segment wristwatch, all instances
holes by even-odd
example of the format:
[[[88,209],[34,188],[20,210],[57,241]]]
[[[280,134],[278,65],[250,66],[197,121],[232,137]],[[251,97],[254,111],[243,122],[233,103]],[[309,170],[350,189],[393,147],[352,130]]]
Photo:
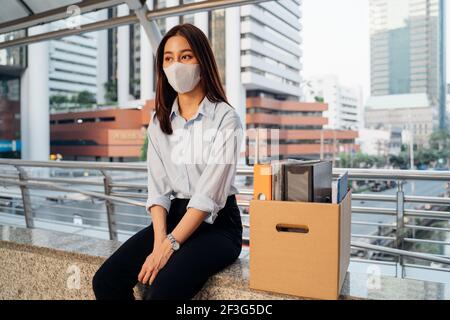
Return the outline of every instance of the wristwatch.
[[[176,251],[180,248],[180,244],[178,243],[171,233],[170,232],[167,236],[167,237],[171,243],[172,247],[173,250]]]

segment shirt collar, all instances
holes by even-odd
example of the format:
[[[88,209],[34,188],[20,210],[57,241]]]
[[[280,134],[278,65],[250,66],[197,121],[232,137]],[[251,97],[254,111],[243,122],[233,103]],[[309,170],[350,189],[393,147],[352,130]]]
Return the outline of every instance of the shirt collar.
[[[216,104],[208,99],[206,95],[200,103],[197,114],[191,119],[195,119],[198,115],[198,114],[202,114],[204,116],[212,118],[214,113],[215,106]],[[170,116],[171,119],[173,114],[174,114],[178,116],[182,116],[180,114],[178,100],[178,95],[174,100],[171,111]]]

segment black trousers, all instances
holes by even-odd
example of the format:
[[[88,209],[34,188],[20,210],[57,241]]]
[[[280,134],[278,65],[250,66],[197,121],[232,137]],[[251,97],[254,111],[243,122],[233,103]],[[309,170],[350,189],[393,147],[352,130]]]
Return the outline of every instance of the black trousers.
[[[216,219],[213,224],[203,222],[176,252],[172,254],[167,263],[159,272],[152,284],[146,287],[144,298],[150,300],[191,299],[199,292],[209,277],[233,263],[240,254],[242,246],[242,226],[240,214],[235,195],[229,195],[225,207],[220,210]],[[121,245],[102,265],[93,277],[92,283],[96,300],[135,299],[133,289],[138,281],[138,275],[144,262],[153,249],[154,237],[153,226],[151,225],[138,232]],[[189,199],[180,199],[176,198],[171,200],[171,206],[167,218],[167,232],[172,232],[185,213]]]

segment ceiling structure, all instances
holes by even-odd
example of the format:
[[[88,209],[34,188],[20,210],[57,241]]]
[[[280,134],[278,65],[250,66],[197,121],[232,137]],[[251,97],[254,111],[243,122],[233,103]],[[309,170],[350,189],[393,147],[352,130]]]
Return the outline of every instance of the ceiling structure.
[[[0,40],[0,49],[29,44],[87,32],[91,32],[136,23],[141,23],[154,49],[161,36],[154,20],[158,18],[163,18],[232,7],[268,1],[270,0],[208,0],[153,10],[149,10],[145,4],[146,0],[10,0],[1,2],[0,21],[0,35],[67,18],[71,15],[70,5],[82,14],[92,11],[104,9],[126,3],[130,9],[130,15],[84,24],[77,28],[67,28],[30,36],[28,35],[20,38]]]
[[[2,2],[0,14],[0,34],[23,29],[32,26],[65,18],[69,16],[68,8],[74,5],[82,13],[106,8],[125,3],[125,0],[9,0]]]

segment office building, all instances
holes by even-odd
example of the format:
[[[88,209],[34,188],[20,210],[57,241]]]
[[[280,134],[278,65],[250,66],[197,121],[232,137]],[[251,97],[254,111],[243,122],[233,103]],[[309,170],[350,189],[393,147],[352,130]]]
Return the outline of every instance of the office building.
[[[336,76],[332,75],[326,75],[307,78],[304,88],[305,101],[310,102],[320,101],[328,104],[328,110],[322,114],[328,119],[328,123],[323,128],[331,129],[358,130],[363,127],[362,120],[362,112],[363,104],[362,91],[361,87],[354,86],[354,87],[342,85]]]
[[[445,66],[445,0],[370,0],[371,37],[371,100],[368,105],[379,105],[388,96],[395,95],[397,100],[404,96],[405,102],[412,101],[415,97],[426,103],[423,107],[429,107],[436,110],[433,114],[433,129],[445,128],[445,118],[446,98],[445,89],[446,85]]]
[[[358,133],[352,130],[339,130],[323,129],[329,121],[322,114],[328,110],[328,105],[324,103],[312,103],[293,101],[281,101],[268,98],[252,97],[247,99],[247,162],[253,165],[257,152],[260,163],[272,159],[296,158],[301,159],[319,159],[338,160],[339,153],[351,153],[360,150],[355,144]],[[257,151],[255,140],[260,142]]]
[[[435,120],[437,116],[437,109],[433,108],[429,106],[427,97],[422,94],[410,94],[408,95],[394,95],[381,97],[369,100],[365,113],[365,127],[368,129],[378,129],[391,131],[394,130],[405,130],[413,134],[414,144],[421,145],[428,145],[429,137],[433,131]]]
[[[138,161],[140,157],[146,134],[145,126],[149,123],[148,108],[145,113],[140,109],[134,109],[111,108],[104,110],[95,110],[89,111],[52,114],[50,122],[51,154],[61,154],[63,160],[100,161]]]
[[[383,129],[367,129],[363,128],[358,131],[358,137],[355,142],[359,145],[361,152],[369,155],[387,158],[387,157],[391,155],[395,155],[399,154],[401,150],[402,140],[402,130],[398,129],[392,129],[392,131]]]
[[[95,33],[85,33],[66,37],[59,39],[52,40],[48,42],[49,48],[49,93],[50,97],[54,95],[66,95],[70,97],[77,94],[82,91],[87,91],[95,96],[97,92],[97,38]],[[66,22],[61,20],[50,23],[50,30],[63,28]],[[83,19],[88,23],[93,21],[97,21],[97,16],[94,12],[89,14],[83,15]]]

